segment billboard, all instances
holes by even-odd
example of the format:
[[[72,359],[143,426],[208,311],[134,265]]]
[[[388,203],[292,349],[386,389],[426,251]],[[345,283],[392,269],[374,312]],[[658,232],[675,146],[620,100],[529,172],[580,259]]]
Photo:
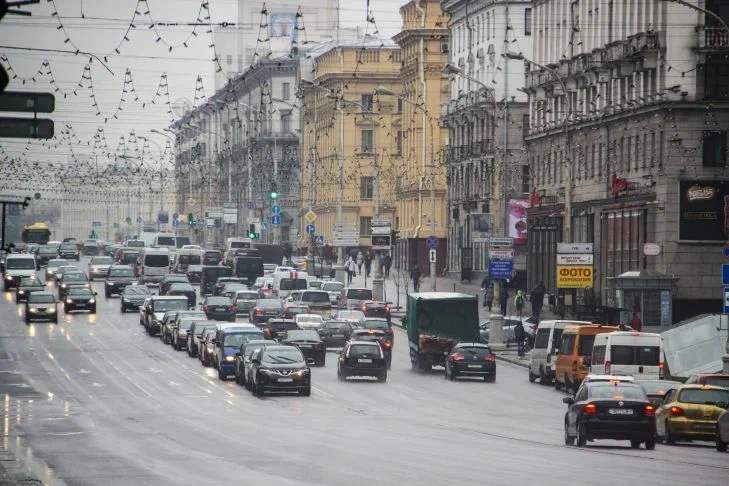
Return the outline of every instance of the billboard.
[[[493,219],[491,214],[483,213],[469,213],[471,237],[472,242],[488,242],[493,229]]]
[[[289,37],[296,40],[298,33],[296,29],[296,13],[271,13],[269,18],[270,30],[270,37]]]
[[[725,243],[729,238],[729,181],[716,181],[684,180],[679,182],[679,241],[710,242]]]
[[[592,265],[557,265],[557,287],[561,289],[570,288],[584,288],[593,286],[593,269]]]
[[[509,222],[508,236],[513,238],[515,244],[527,244],[527,219],[526,210],[529,206],[529,199],[511,199],[509,202],[508,216]]]

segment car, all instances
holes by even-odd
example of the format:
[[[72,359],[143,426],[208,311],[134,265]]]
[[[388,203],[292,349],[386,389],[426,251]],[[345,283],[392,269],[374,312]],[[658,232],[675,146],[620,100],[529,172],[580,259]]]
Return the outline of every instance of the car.
[[[138,310],[144,302],[145,298],[149,297],[152,295],[150,290],[145,285],[138,285],[129,285],[123,288],[120,298],[120,312],[123,314],[130,310]]]
[[[125,288],[130,285],[138,283],[133,268],[128,265],[111,265],[106,273],[104,281],[104,292],[106,299],[110,298],[114,295],[122,294]]]
[[[218,371],[218,378],[224,382],[229,375],[235,374],[235,356],[239,351],[241,345],[250,340],[259,339],[257,340],[265,339],[263,332],[256,327],[250,324],[236,324],[232,326],[219,325],[215,338],[215,352],[213,365]]]
[[[337,375],[338,379],[344,381],[350,377],[375,377],[381,382],[387,381],[387,366],[384,354],[378,342],[368,341],[355,341],[353,340],[346,343],[338,357],[337,364]]]
[[[174,349],[179,351],[187,348],[187,341],[189,338],[189,332],[194,322],[207,321],[207,317],[192,317],[184,316],[177,320],[174,332],[172,338],[172,346]]]
[[[272,275],[276,267],[276,264],[263,263],[264,272],[264,276],[267,276]]]
[[[274,281],[272,277],[258,277],[255,282],[251,287],[251,290],[255,290],[269,297],[273,295],[273,283]]]
[[[77,244],[72,242],[67,242],[60,245],[58,252],[59,257],[63,259],[80,261],[80,255],[79,248]]]
[[[32,321],[41,320],[49,320],[55,323],[58,323],[57,308],[57,302],[55,296],[49,292],[44,291],[40,292],[34,292],[29,295],[25,303],[25,320],[26,324],[30,324]]]
[[[33,292],[40,291],[44,291],[44,285],[42,281],[37,278],[33,277],[25,277],[20,279],[17,286],[16,291],[16,297],[15,299],[16,303],[21,303],[27,300],[28,296]]]
[[[75,273],[64,273],[59,281],[58,292],[58,296],[59,300],[64,300],[69,289],[73,287],[81,287],[90,288],[90,284],[85,273],[77,272]]]
[[[196,310],[177,310],[173,311],[169,311],[164,314],[160,327],[160,337],[164,344],[172,344],[174,334],[176,331],[178,320],[184,317],[195,317],[203,319],[206,319],[204,312]]]
[[[353,309],[360,309],[364,302],[373,300],[372,290],[361,287],[348,287],[343,289],[342,289],[338,305],[340,308],[352,310]]]
[[[220,293],[220,296],[228,297],[231,301],[235,301],[235,296],[238,291],[244,291],[248,290],[248,286],[244,284],[238,283],[226,283]]]
[[[299,328],[295,321],[290,319],[273,318],[268,320],[263,327],[263,331],[266,338],[267,339],[275,340],[280,339],[288,332],[294,330],[298,330]]]
[[[219,265],[223,258],[222,252],[215,250],[203,250],[203,265],[210,266],[215,266]]]
[[[282,315],[283,307],[281,303],[278,299],[260,299],[256,301],[256,305],[249,312],[249,322],[253,324],[262,324],[271,318],[278,317],[281,313]]]
[[[194,288],[191,284],[187,283],[172,283],[168,289],[165,295],[172,296],[183,296],[187,298],[189,308],[192,308],[196,307],[196,302],[197,296],[196,292]]]
[[[235,292],[235,294],[232,299],[236,308],[236,314],[248,314],[252,308],[254,308],[258,299],[259,299],[259,295],[257,291],[249,290],[240,290]]]
[[[702,373],[690,375],[684,384],[696,384],[709,385],[727,388],[729,388],[729,374],[719,373]]]
[[[304,396],[311,396],[311,372],[302,354],[297,348],[290,346],[271,346],[256,349],[251,357],[251,390],[257,396],[263,396],[266,391],[295,391]]]
[[[334,347],[343,347],[346,342],[349,341],[353,329],[350,323],[346,321],[331,320],[327,320],[319,327],[318,332],[322,340],[327,348]]]
[[[58,268],[69,263],[67,260],[60,259],[52,259],[47,262],[45,269],[45,277],[46,281],[54,281],[56,278],[56,273]]]
[[[509,345],[516,343],[515,334],[515,330],[517,323],[521,321],[526,337],[526,343],[529,349],[533,348],[534,339],[538,325],[537,318],[533,316],[519,318],[519,316],[508,316],[503,319],[502,335],[504,344]],[[480,323],[480,336],[483,343],[489,343],[490,325],[490,319],[486,319]]]
[[[666,393],[682,385],[681,382],[666,380],[642,380],[638,382],[644,390],[649,400],[655,407],[659,407],[662,403],[665,397]]]
[[[214,341],[217,330],[213,328],[214,329],[206,329],[200,339],[198,358],[200,361],[202,366],[212,366],[214,361],[215,347]]]
[[[200,305],[201,308],[209,319],[223,321],[235,322],[236,318],[236,309],[229,298],[225,297],[207,296]]]
[[[58,258],[58,248],[51,246],[41,246],[36,254],[36,259],[37,269],[40,269],[40,267],[46,265],[50,260]]]
[[[93,292],[90,288],[82,287],[72,287],[67,290],[64,302],[64,312],[67,314],[72,311],[81,310],[87,310],[92,314],[96,314],[96,292]]]
[[[385,357],[387,368],[390,369],[392,361],[392,349],[393,345],[392,342],[382,330],[370,329],[353,329],[349,340],[360,341],[366,341],[377,342],[380,346]]]
[[[338,306],[341,295],[343,290],[346,286],[342,282],[334,281],[327,281],[321,286],[320,290],[325,291],[329,294],[330,302],[333,306]]]
[[[373,318],[367,317],[360,323],[360,327],[364,329],[374,329],[383,331],[387,336],[390,341],[394,344],[394,332],[392,326],[390,322],[384,318]]]
[[[154,295],[149,298],[149,303],[143,306],[144,312],[143,324],[148,334],[153,336],[160,332],[160,324],[164,316],[165,312],[173,310],[188,310],[188,302],[186,297],[180,296],[156,296]]]
[[[324,320],[322,316],[317,314],[298,314],[293,318],[297,324],[301,329],[305,329],[318,330],[321,326],[323,324]]]
[[[141,252],[140,250],[131,250],[127,248],[120,248],[117,252],[115,256],[115,261],[120,265],[131,265],[136,269],[136,264],[138,259]]]
[[[637,381],[631,376],[623,375],[609,375],[593,374],[589,374],[583,379],[582,383],[603,382],[620,382],[633,383]]]
[[[88,256],[94,256],[98,254],[99,248],[97,241],[92,239],[89,239],[84,242],[82,249],[83,255]]]
[[[656,435],[667,444],[674,445],[677,441],[690,440],[716,440],[716,426],[719,416],[729,405],[729,389],[710,385],[685,384],[667,392],[662,403],[656,410]]]
[[[284,318],[291,319],[300,314],[309,314],[309,310],[308,306],[301,304],[297,302],[291,302],[285,304],[281,313],[280,317]]]
[[[309,288],[315,290],[320,290],[324,282],[323,280],[319,280],[315,277],[309,277]]]
[[[195,284],[199,284],[201,280],[202,272],[202,265],[189,265],[185,274],[188,278],[189,282]]]
[[[365,317],[382,318],[390,322],[391,320],[391,309],[389,305],[384,302],[381,302],[372,300],[363,302],[361,309]]]
[[[21,278],[28,277],[35,277],[37,269],[34,256],[30,255],[12,253],[12,254],[7,255],[4,268],[4,273],[3,277],[4,283],[4,290],[8,291],[12,288],[16,287]]]
[[[245,386],[246,389],[250,389],[248,374],[251,365],[250,360],[253,353],[258,349],[268,346],[281,346],[277,341],[265,340],[250,340],[241,345],[238,353],[236,353],[235,370],[235,381],[237,384]]]
[[[306,358],[311,358],[316,366],[325,366],[326,358],[326,345],[321,339],[317,331],[313,330],[305,330],[292,330],[287,332],[285,337],[280,341],[282,344],[293,345],[300,349]]]
[[[92,281],[97,278],[105,277],[109,269],[114,263],[112,258],[107,256],[96,256],[91,258],[89,264],[88,268],[88,272],[89,280]]]
[[[188,337],[186,345],[188,356],[193,357],[197,357],[203,340],[203,336],[206,330],[216,330],[217,321],[204,321],[194,321],[188,333]]]
[[[717,451],[722,452],[726,452],[729,445],[729,410],[724,410],[726,411],[722,412],[717,420],[716,431],[716,438],[715,442]]]
[[[600,439],[629,440],[632,448],[639,448],[643,442],[647,450],[655,449],[656,433],[656,408],[651,404],[642,387],[636,383],[609,381],[583,382],[575,395],[564,397],[563,402],[569,406],[564,418],[564,444],[584,447],[588,441]]]
[[[56,271],[56,281],[59,282],[65,273],[83,273],[82,271],[72,264],[68,263],[69,264],[59,266]]]
[[[174,283],[190,283],[188,278],[186,275],[178,274],[167,274],[161,279],[159,286],[159,295],[167,295],[171,285]]]
[[[353,327],[360,327],[361,323],[365,318],[364,314],[359,310],[338,310],[334,319],[339,320],[343,320],[351,323]]]
[[[222,295],[223,290],[226,285],[227,284],[231,283],[243,285],[242,290],[246,290],[247,288],[243,279],[227,276],[229,277],[218,277],[212,289],[212,293],[214,296],[218,296]]]
[[[303,304],[307,305],[311,314],[317,314],[321,316],[328,317],[331,315],[332,306],[329,299],[329,295],[327,292],[319,290],[303,290],[298,292],[294,302],[299,304]]]
[[[485,382],[495,382],[496,378],[496,363],[495,356],[488,346],[488,345],[480,343],[460,343],[453,347],[446,359],[445,372],[445,377],[451,381],[459,377],[482,377]]]

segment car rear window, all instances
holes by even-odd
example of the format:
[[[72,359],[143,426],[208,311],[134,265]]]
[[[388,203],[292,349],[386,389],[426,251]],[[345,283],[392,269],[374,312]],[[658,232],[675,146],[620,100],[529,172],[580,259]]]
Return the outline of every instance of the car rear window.
[[[488,356],[492,354],[489,348],[484,346],[458,346],[454,351],[462,353],[468,353],[473,354],[479,357],[484,356]]]
[[[294,322],[281,322],[269,321],[269,326],[272,330],[276,331],[287,330],[298,330],[298,325]]]
[[[324,326],[325,329],[344,330],[351,329],[351,327],[349,323],[345,322],[326,322]]]
[[[157,242],[156,244],[160,246],[175,246],[175,237],[171,236],[167,237],[158,236],[160,237],[157,237]]]
[[[211,305],[225,305],[229,306],[231,304],[230,300],[226,297],[209,297],[206,302],[206,304]]]
[[[150,290],[145,286],[130,285],[132,286],[126,286],[123,293],[126,295],[151,295]]]
[[[285,278],[287,279],[281,279],[280,284],[280,290],[302,290],[307,289],[308,285],[306,279],[296,279],[296,280]]]
[[[144,259],[144,265],[150,267],[164,267],[169,266],[169,255],[157,254],[152,254],[150,255],[146,255]]]
[[[95,257],[91,259],[90,263],[93,265],[110,265],[113,263],[113,259],[110,257]]]
[[[703,380],[703,383],[707,385],[725,387],[729,387],[729,375],[725,376],[718,376],[708,377]]]
[[[643,388],[647,394],[658,395],[664,395],[670,390],[675,388],[680,385],[680,383],[662,380],[656,381],[641,381],[640,384]]]
[[[645,393],[640,386],[631,386],[619,384],[607,383],[602,384],[597,384],[589,387],[589,397],[592,399],[621,399],[623,398],[628,399],[647,400]]]
[[[319,334],[315,331],[299,330],[291,330],[287,335],[287,340],[299,340],[316,341],[320,340]]]
[[[579,337],[578,350],[578,356],[591,356],[595,339],[595,335],[582,335]]]
[[[178,261],[179,264],[189,264],[187,265],[195,264],[199,264],[201,263],[201,259],[199,255],[180,255]]]
[[[329,295],[325,292],[305,292],[302,294],[301,301],[306,302],[322,302],[329,303]]]
[[[387,321],[382,320],[365,320],[363,323],[363,327],[369,329],[388,329],[389,327]]]
[[[611,363],[615,365],[659,366],[660,358],[660,348],[657,346],[639,346],[611,345]]]
[[[682,403],[693,404],[714,404],[721,403],[725,404],[729,403],[729,390],[695,389],[684,389],[679,392],[678,401]]]
[[[348,357],[355,357],[367,355],[379,355],[380,351],[379,346],[373,345],[357,344],[353,344],[349,349]]]
[[[181,299],[169,300],[157,300],[153,302],[154,312],[161,312],[173,310],[187,310],[188,306],[188,302],[186,298]]]
[[[255,300],[258,298],[258,294],[255,292],[238,292],[236,296],[237,300]]]
[[[328,282],[322,285],[321,289],[325,291],[331,291],[340,292],[344,287],[344,285],[340,283]]]
[[[348,289],[346,297],[348,299],[363,300],[372,300],[372,291],[369,289]]]

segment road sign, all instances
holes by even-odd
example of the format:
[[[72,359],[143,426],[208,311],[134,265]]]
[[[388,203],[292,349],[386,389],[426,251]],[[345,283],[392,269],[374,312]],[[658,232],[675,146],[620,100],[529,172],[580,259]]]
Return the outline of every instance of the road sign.
[[[260,224],[260,222],[261,222],[259,217],[248,217],[247,220],[248,224]]]
[[[376,227],[371,227],[371,234],[376,235],[390,235],[392,231],[390,226],[374,226]]]
[[[179,214],[175,212],[174,214],[173,212],[173,220],[175,220],[179,219]]]
[[[180,226],[180,221],[177,219],[173,219],[172,224],[172,226],[176,228]]]
[[[372,227],[389,227],[391,226],[391,222],[390,220],[380,219],[372,219],[370,225]]]
[[[304,216],[307,222],[311,223],[315,220],[317,216],[316,215],[313,211],[309,210]]]
[[[593,253],[593,243],[557,243],[557,253],[574,254],[589,254]]]
[[[723,254],[726,259],[729,259],[729,242],[727,242],[724,247],[723,250]]]
[[[227,224],[237,224],[238,216],[238,212],[237,208],[223,208],[223,222]]]
[[[513,261],[509,260],[489,260],[488,270],[490,279],[507,280],[512,278],[513,266]]]
[[[280,215],[281,211],[281,210],[280,206],[276,205],[273,205],[271,208],[271,213],[274,215]]]
[[[206,218],[206,225],[208,229],[213,229],[215,226],[215,219],[213,218]]]
[[[656,256],[660,254],[661,252],[661,247],[659,244],[653,243],[644,243],[643,247],[643,251],[644,255],[649,256]]]
[[[729,314],[729,287],[724,287],[724,301],[723,306],[724,308],[723,313],[725,314]]]
[[[725,285],[729,285],[729,264],[723,264],[722,267],[722,284]]]
[[[498,260],[514,260],[516,251],[512,248],[489,248],[489,259]]]
[[[436,261],[437,253],[435,249],[430,249],[429,252],[429,262],[432,263],[436,263]]]
[[[247,204],[247,208],[250,209],[254,209],[254,203],[252,201],[248,201]]]
[[[336,231],[341,229],[342,230],[351,230],[356,231],[357,227],[356,223],[335,223],[334,226],[334,230]]]
[[[513,238],[509,237],[491,237],[489,240],[489,247],[504,247],[509,248],[513,247]]]
[[[206,213],[207,218],[211,218],[215,219],[216,218],[221,219],[223,216],[223,208],[221,207],[209,207],[206,211],[207,215]]]
[[[429,248],[434,249],[432,248],[437,248],[438,244],[438,239],[436,236],[432,235],[426,239],[426,246]]]
[[[92,227],[94,228],[98,228],[102,227],[102,222],[100,221],[92,221]]]
[[[315,226],[311,224],[310,224],[305,227],[305,229],[307,234],[311,235],[315,234]]]
[[[593,254],[557,254],[557,265],[593,265]]]
[[[196,200],[193,198],[189,198],[187,201],[188,205],[190,206],[194,206],[196,204]]]
[[[276,225],[280,225],[281,221],[281,219],[280,215],[272,215],[271,220],[271,224]]]
[[[385,235],[371,235],[371,248],[374,250],[389,250],[391,246],[391,234]]]
[[[318,245],[323,245],[325,240],[323,235],[319,235],[315,237],[315,243]]]
[[[12,138],[26,138],[49,139],[54,136],[54,122],[49,119],[26,118],[8,117],[0,117],[0,132],[3,137]]]
[[[130,224],[132,221],[131,217],[128,216],[125,218],[125,222],[128,224]]]
[[[267,231],[268,229],[268,223],[266,222],[262,222],[261,225],[261,231]]]
[[[359,243],[359,239],[337,239],[336,236],[332,243],[332,246],[336,247],[359,246],[360,242]]]
[[[32,92],[6,92],[0,94],[0,111],[35,113],[52,113],[55,108],[55,99],[54,95],[50,93]]]

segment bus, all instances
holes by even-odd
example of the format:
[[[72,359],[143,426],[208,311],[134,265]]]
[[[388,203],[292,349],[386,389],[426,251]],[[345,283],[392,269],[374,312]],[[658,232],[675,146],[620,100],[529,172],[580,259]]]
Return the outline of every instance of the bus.
[[[22,233],[22,241],[26,243],[35,243],[41,245],[47,244],[51,236],[51,232],[48,226],[42,222],[37,222],[29,226],[24,226]]]

